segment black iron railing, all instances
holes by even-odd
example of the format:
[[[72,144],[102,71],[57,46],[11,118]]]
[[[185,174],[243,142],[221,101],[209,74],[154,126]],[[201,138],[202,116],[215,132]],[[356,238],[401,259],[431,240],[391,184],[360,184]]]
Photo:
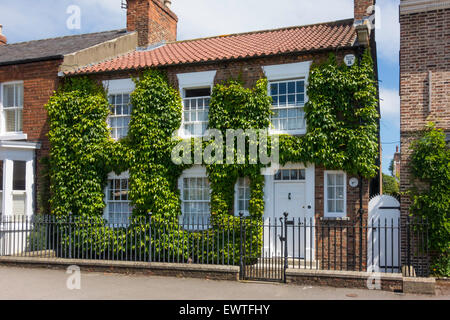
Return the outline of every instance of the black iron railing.
[[[324,221],[311,218],[291,218],[287,215],[277,219],[252,219],[245,217],[186,219],[149,216],[131,218],[128,224],[110,224],[101,217],[55,216],[11,217],[0,217],[0,256],[11,256],[74,259],[105,260],[230,265],[240,266],[242,279],[283,280],[287,268],[322,270],[404,273],[408,276],[428,276],[429,268],[428,249],[428,225],[425,221],[390,219],[369,221],[361,226],[359,222],[345,221]]]

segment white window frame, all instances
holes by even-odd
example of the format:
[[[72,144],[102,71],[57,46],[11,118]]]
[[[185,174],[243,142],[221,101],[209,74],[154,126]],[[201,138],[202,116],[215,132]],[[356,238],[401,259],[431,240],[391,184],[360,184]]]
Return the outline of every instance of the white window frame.
[[[235,184],[235,188],[234,190],[235,194],[234,205],[235,211],[234,209],[235,216],[239,216],[240,212],[243,212],[245,217],[250,215],[249,210],[240,211],[239,208],[239,201],[242,199],[239,199],[239,179],[243,178],[244,179],[248,179],[250,192],[250,198],[248,199],[250,202],[251,198],[251,181],[249,177],[248,176],[244,177],[239,177]]]
[[[267,78],[268,82],[267,92],[270,96],[270,83],[276,82],[280,82],[292,80],[304,80],[305,85],[304,100],[305,105],[308,101],[307,87],[308,85],[309,72],[313,61],[306,61],[304,62],[263,66],[263,70]],[[272,125],[269,129],[269,134],[277,135],[278,134],[301,135],[306,134],[307,130],[307,123],[305,123],[305,128],[296,130],[278,130],[274,129]]]
[[[119,224],[110,222],[109,209],[109,207],[110,203],[108,198],[109,188],[109,180],[114,179],[128,179],[128,193],[130,189],[129,186],[129,173],[130,172],[126,171],[119,174],[119,175],[113,172],[109,173],[107,179],[108,183],[104,189],[104,199],[105,205],[104,212],[103,216],[107,223],[112,226],[129,225],[129,220],[124,224]],[[130,206],[131,206],[131,202],[129,199],[128,202],[130,202]],[[131,218],[131,214],[130,212],[130,216]]]
[[[303,93],[304,97],[303,104],[299,105],[289,105],[288,102],[283,106],[276,106],[272,105],[270,110],[275,111],[286,110],[287,114],[291,110],[297,109],[304,113],[304,106],[306,102],[306,87],[304,78],[298,78],[294,79],[289,79],[283,80],[269,81],[268,86],[269,84],[269,94],[271,97],[271,85],[276,84],[292,82],[303,81],[304,83],[304,91]],[[302,121],[305,123],[304,128],[296,129],[290,129],[282,130],[273,128],[272,130],[276,133],[280,134],[281,133],[288,133],[293,134],[306,133],[306,121],[305,114]],[[287,90],[285,95],[288,96]],[[298,92],[294,95],[297,96]],[[289,121],[289,118],[286,119]],[[273,122],[272,125],[273,127]]]
[[[130,78],[126,78],[128,79],[120,79],[103,81],[103,85],[107,93],[108,99],[109,102],[109,97],[110,95],[129,94],[130,96],[130,105],[131,103],[131,94],[135,89],[135,85],[134,81]],[[118,140],[124,137],[117,138],[112,136],[112,132],[110,124],[111,115],[108,115],[107,122],[108,128],[109,128],[111,132],[111,136],[114,140]],[[131,117],[131,111],[130,113],[130,119]]]
[[[178,136],[184,139],[196,137],[201,137],[205,136],[205,132],[203,135],[191,135],[186,133],[184,129],[185,122],[184,119],[184,99],[186,99],[186,90],[193,89],[210,88],[212,94],[213,89],[215,76],[217,71],[213,69],[212,71],[185,73],[177,74],[179,89],[180,94],[183,101],[182,119],[181,126],[178,131]]]
[[[324,173],[324,217],[327,218],[341,218],[346,217],[347,213],[347,176],[346,172],[338,170],[325,170]],[[344,177],[344,185],[343,183],[344,191],[344,197],[343,212],[329,212],[328,209],[328,180],[327,178],[328,174],[342,174]]]
[[[208,179],[208,178],[205,166],[196,165],[191,168],[183,171],[181,175],[178,180],[178,185],[180,193],[181,211],[182,213],[180,217],[180,223],[184,224],[183,223],[185,218],[184,209],[184,202],[183,198],[184,198],[183,194],[184,190],[184,178],[204,178]],[[209,195],[209,201],[201,201],[203,202],[211,204],[211,187],[209,190],[210,194]],[[209,219],[204,220],[200,220],[200,224],[205,224],[205,225],[209,223]],[[186,225],[187,228],[193,228],[197,229],[197,226],[192,226]],[[190,220],[185,223],[190,223]],[[209,212],[209,218],[211,213]]]
[[[25,96],[24,85],[24,81],[13,81],[9,82],[5,82],[0,84],[0,140],[27,140],[27,135],[23,133],[24,100]],[[6,121],[4,103],[3,105],[4,97],[4,86],[9,85],[18,85],[18,84],[22,85],[22,94],[23,92],[22,101],[22,131],[18,131],[8,132],[6,130]],[[14,109],[19,109],[18,107]]]

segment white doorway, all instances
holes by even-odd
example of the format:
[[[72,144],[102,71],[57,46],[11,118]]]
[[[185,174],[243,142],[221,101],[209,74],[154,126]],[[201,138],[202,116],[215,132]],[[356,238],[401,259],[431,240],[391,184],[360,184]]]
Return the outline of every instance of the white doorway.
[[[266,254],[271,255],[279,256],[283,254],[282,244],[278,238],[285,232],[281,226],[285,211],[288,214],[288,221],[295,223],[287,225],[287,232],[286,236],[287,242],[288,257],[309,260],[314,260],[314,232],[311,226],[314,222],[314,165],[306,166],[302,164],[288,164],[277,171],[275,175],[266,177],[266,186],[265,191],[266,201],[264,250]]]

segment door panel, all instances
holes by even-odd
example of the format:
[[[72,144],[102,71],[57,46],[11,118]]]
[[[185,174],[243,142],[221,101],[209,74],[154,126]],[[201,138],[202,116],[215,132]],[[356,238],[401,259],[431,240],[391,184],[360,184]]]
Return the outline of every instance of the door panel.
[[[309,239],[309,230],[305,230],[303,223],[306,216],[306,195],[305,193],[306,187],[304,182],[294,183],[291,182],[287,183],[275,183],[275,219],[279,220],[280,218],[284,218],[284,212],[288,212],[288,220],[292,221],[294,218],[295,224],[287,226],[287,231],[288,257],[303,258],[305,257],[305,234],[307,239]]]

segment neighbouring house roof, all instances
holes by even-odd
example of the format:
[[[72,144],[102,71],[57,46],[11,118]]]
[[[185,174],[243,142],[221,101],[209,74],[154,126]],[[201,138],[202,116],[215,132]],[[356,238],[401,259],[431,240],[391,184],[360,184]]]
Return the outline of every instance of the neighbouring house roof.
[[[270,56],[289,53],[352,47],[355,45],[357,37],[353,23],[353,19],[344,20],[318,24],[283,28],[279,29],[261,31],[227,35],[191,40],[171,42],[152,49],[144,50],[136,50],[127,54],[102,62],[67,72],[66,75],[80,74],[139,69],[184,64],[188,64]]]
[[[0,47],[0,65],[7,65],[30,62],[37,61],[57,59],[63,59],[65,55],[77,52],[84,49],[112,40],[116,39],[126,34],[126,29],[118,30],[69,36],[48,39],[31,41],[19,43],[7,44]]]

